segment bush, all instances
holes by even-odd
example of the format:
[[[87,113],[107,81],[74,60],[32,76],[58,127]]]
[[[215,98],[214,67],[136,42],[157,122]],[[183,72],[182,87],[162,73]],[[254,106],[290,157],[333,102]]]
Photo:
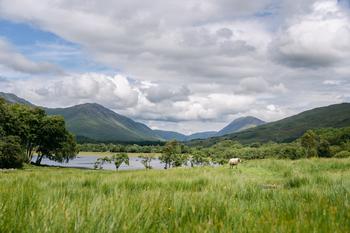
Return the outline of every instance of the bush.
[[[331,157],[331,147],[330,143],[326,140],[321,140],[321,141],[317,149],[318,156],[321,157]]]
[[[339,152],[333,157],[338,158],[349,158],[350,156],[350,151],[342,151],[340,152]]]
[[[21,168],[25,159],[24,160],[25,157],[24,152],[21,146],[18,138],[16,137],[10,136],[12,137],[5,137],[0,139],[0,168]]]
[[[286,158],[294,160],[296,159],[305,158],[306,156],[305,151],[301,148],[297,146],[293,145],[285,145],[281,147],[277,153],[277,158],[281,159],[285,159]]]

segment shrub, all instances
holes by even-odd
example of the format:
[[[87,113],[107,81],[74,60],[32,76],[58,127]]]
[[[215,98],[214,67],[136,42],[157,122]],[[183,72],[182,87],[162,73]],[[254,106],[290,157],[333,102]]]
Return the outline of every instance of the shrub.
[[[333,157],[338,158],[349,158],[350,156],[350,151],[342,151],[340,152],[339,152]]]
[[[303,149],[297,146],[293,145],[283,145],[285,146],[281,146],[281,147],[277,153],[277,158],[283,159],[288,158],[293,160],[302,158],[306,157],[305,153]]]
[[[18,138],[16,137],[10,136],[12,137],[5,137],[0,139],[0,168],[19,168],[23,166],[24,159],[25,157],[24,152],[21,146]]]
[[[331,153],[330,144],[327,140],[321,140],[321,141],[317,149],[318,156],[321,157],[331,157]]]

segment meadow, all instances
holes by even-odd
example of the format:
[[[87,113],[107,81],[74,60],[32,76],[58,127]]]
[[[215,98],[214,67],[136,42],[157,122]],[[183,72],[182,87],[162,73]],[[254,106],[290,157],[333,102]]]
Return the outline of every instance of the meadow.
[[[267,159],[265,160],[253,160],[240,164],[238,168],[231,169],[227,166],[215,167],[179,168],[164,170],[119,171],[83,170],[64,168],[40,168],[26,165],[22,170],[0,170],[0,233],[13,232],[80,232],[84,233],[113,232],[319,232],[350,232],[350,159],[321,159],[283,160]]]

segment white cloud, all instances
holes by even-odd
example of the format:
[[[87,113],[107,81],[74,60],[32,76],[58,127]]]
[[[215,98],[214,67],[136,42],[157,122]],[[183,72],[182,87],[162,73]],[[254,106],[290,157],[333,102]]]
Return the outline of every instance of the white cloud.
[[[342,82],[339,80],[326,80],[322,82],[324,83],[322,84],[327,85],[340,85]]]
[[[130,83],[126,77],[120,75],[110,76],[94,73],[87,73],[48,79],[44,78],[37,78],[11,81],[11,86],[7,87],[7,91],[15,93],[22,97],[34,102],[36,104],[51,107],[60,107],[89,102],[96,102],[107,106],[108,107],[117,109],[119,108],[123,109],[135,106],[138,102],[138,93],[137,89],[131,86]]]
[[[286,87],[282,83],[274,84],[268,82],[264,79],[260,77],[259,78],[255,77],[251,77],[253,78],[245,78],[240,81],[240,91],[244,93],[283,93],[287,91]]]
[[[318,67],[330,66],[334,64],[350,58],[350,21],[348,13],[335,1],[317,1],[312,7],[312,13],[296,17],[286,29],[280,32],[271,49],[273,52],[276,60],[284,64],[295,67],[307,67],[311,68]]]
[[[350,51],[349,11],[334,0],[290,0],[280,1],[270,0],[252,1],[230,0],[152,0],[106,1],[58,0],[54,1],[44,0],[39,2],[32,0],[0,0],[0,14],[2,18],[17,22],[24,22],[42,30],[51,32],[62,38],[79,46],[78,51],[44,44],[40,53],[32,54],[35,62],[17,52],[16,48],[6,49],[0,47],[0,51],[10,51],[13,62],[0,58],[0,73],[10,77],[0,83],[0,88],[17,94],[38,104],[54,107],[71,105],[87,102],[97,102],[113,109],[120,113],[156,126],[185,131],[212,130],[229,122],[237,116],[252,115],[271,121],[314,107],[348,99],[349,85],[335,81],[349,79]],[[3,66],[26,73],[39,74],[51,71],[50,64],[37,61],[46,60],[59,63],[64,59],[79,58],[81,54],[102,66],[118,71],[118,76],[96,73],[86,73],[91,68],[81,67],[76,70],[67,70],[67,76],[49,78],[29,76],[19,79],[10,79],[18,76],[4,71]]]
[[[46,62],[36,62],[29,59],[20,53],[16,51],[14,47],[4,39],[0,37],[0,64],[14,71],[31,74],[49,74],[47,73],[61,74],[63,73],[61,69],[54,65],[50,63]]]

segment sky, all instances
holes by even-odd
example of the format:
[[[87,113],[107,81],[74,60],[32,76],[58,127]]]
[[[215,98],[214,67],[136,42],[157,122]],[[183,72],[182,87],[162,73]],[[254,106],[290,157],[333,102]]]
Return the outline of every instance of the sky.
[[[49,107],[65,107],[83,103],[98,103],[155,129],[173,130],[187,134],[200,131],[218,130],[236,118],[251,115],[266,121],[274,121],[312,108],[350,101],[350,0],[261,0],[257,1],[235,0],[88,0],[0,0],[0,91],[13,93],[37,105]]]

